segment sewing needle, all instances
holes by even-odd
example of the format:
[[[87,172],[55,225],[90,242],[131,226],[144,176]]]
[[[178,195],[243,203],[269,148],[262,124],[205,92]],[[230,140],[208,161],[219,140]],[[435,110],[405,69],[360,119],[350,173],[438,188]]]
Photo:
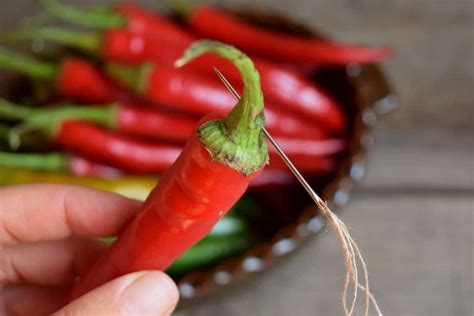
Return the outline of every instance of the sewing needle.
[[[308,193],[316,204],[320,207],[323,205],[326,206],[326,203],[321,199],[294,165],[281,148],[276,142],[268,131],[264,128],[262,128],[264,134],[271,144],[276,150],[278,154],[283,160],[288,167]],[[240,100],[240,96],[234,88],[220,71],[218,68],[214,67],[216,73],[226,87],[237,100]]]

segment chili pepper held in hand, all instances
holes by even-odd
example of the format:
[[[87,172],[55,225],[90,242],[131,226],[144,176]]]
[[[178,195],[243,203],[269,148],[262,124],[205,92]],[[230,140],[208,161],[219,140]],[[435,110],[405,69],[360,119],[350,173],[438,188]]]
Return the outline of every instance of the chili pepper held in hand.
[[[106,60],[122,63],[134,64],[152,61],[165,65],[171,65],[195,39],[191,36],[180,43],[173,43],[158,36],[152,37],[134,33],[126,30],[116,29],[108,30],[102,34],[94,33],[82,33],[56,28],[47,27],[21,31],[10,34],[10,38],[39,38],[51,40],[87,51],[96,55],[100,55]],[[251,57],[261,77],[262,89],[266,97],[292,112],[312,120],[334,132],[343,132],[346,126],[345,118],[337,103],[325,92],[314,83],[309,81],[296,72],[276,64],[256,57]],[[214,66],[224,73],[230,82],[239,88],[241,84],[239,73],[230,62],[213,54],[206,54],[191,62],[188,67],[208,74],[215,77]]]
[[[163,38],[170,42],[186,40],[190,37],[187,34],[182,32],[181,28],[167,18],[145,9],[135,4],[129,3],[123,3],[109,10],[104,11],[82,10],[72,6],[65,5],[57,0],[39,0],[47,12],[59,17],[66,21],[85,26],[104,29],[114,29],[116,28],[125,29],[134,33]]]
[[[119,64],[109,64],[106,70],[109,75],[122,85],[134,91],[142,97],[150,101],[168,105],[197,114],[205,114],[211,112],[226,114],[231,110],[235,100],[231,94],[218,82],[197,72],[186,69],[176,69],[172,67],[151,63],[147,63],[140,66],[134,66]],[[266,120],[266,126],[271,133],[276,136],[294,137],[312,139],[326,138],[326,132],[316,125],[294,116],[268,103],[265,110]]]
[[[58,65],[31,59],[25,56],[10,52],[0,47],[0,68],[14,71],[35,79],[52,82],[55,87],[58,91],[62,95],[80,102],[93,103],[108,102],[113,101],[119,97],[122,93],[97,70],[94,66],[83,60],[76,58],[66,58]]]
[[[149,138],[171,141],[184,142],[189,138],[197,123],[194,119],[181,115],[169,113],[163,111],[148,109],[140,106],[125,102],[117,102],[109,104],[103,104],[92,107],[86,107],[79,105],[67,104],[56,107],[48,107],[39,109],[29,108],[14,104],[6,100],[0,98],[0,118],[15,116],[18,119],[23,119],[23,128],[38,129],[50,128],[54,125],[57,126],[66,121],[79,121],[91,122],[127,135],[139,136]]]
[[[225,217],[221,218],[206,237],[204,238],[178,258],[166,271],[167,274],[175,277],[183,274],[191,270],[210,265],[222,259],[239,253],[248,248],[255,237],[251,232],[248,224],[241,218],[235,216],[231,216],[231,211],[239,211],[246,206],[241,203],[242,198]],[[101,238],[106,243],[111,244],[117,240],[115,236]],[[255,212],[255,209],[248,210]]]
[[[67,172],[74,175],[81,176],[90,176],[104,178],[114,178],[121,174],[120,170],[77,156],[69,155],[61,153],[22,153],[0,152],[0,166],[12,168],[21,168],[38,171],[61,172]]]
[[[74,299],[116,277],[134,271],[152,269],[164,270],[183,253],[207,234],[218,221],[244,193],[250,181],[258,175],[268,160],[266,144],[263,139],[262,128],[264,123],[263,108],[263,100],[258,75],[249,59],[231,46],[211,41],[203,41],[192,46],[178,64],[183,64],[194,57],[208,51],[215,51],[220,55],[231,60],[239,68],[244,79],[244,90],[242,98],[225,119],[220,119],[221,115],[215,114],[208,115],[201,120],[201,124],[189,140],[179,158],[162,176],[159,183],[150,195],[137,215],[122,232],[118,239],[105,255],[99,259],[74,287],[70,298]]]
[[[251,244],[253,240],[252,235],[247,232],[240,233],[242,234],[219,237],[215,237],[207,236],[187,251],[174,262],[165,272],[173,277],[182,275],[187,272],[196,269],[205,267],[213,264],[224,258],[238,254],[247,249]]]
[[[259,204],[252,199],[244,195],[227,213],[224,217],[222,217],[212,229],[207,236],[211,239],[218,239],[222,237],[226,237],[238,235],[249,232],[249,227],[247,221],[251,220],[239,215],[241,214],[245,214],[249,212],[261,211]],[[110,244],[116,241],[117,237],[112,235],[100,239]],[[148,193],[150,193],[156,184],[156,180],[153,180],[153,184]],[[150,180],[149,178],[137,177],[131,177],[131,179],[145,179]],[[81,179],[83,178],[73,177],[75,179]],[[3,184],[0,177],[0,185]],[[252,208],[248,209],[250,205]]]
[[[53,183],[60,183],[80,185],[107,191],[123,195],[131,199],[144,200],[152,190],[156,183],[156,179],[149,177],[141,177],[125,176],[115,177],[112,179],[93,177],[90,175],[75,176],[64,172],[44,172],[40,171],[0,167],[0,185],[11,185],[42,182]]]
[[[235,16],[222,10],[213,7],[202,5],[182,11],[185,15],[187,21],[191,28],[203,36],[223,41],[236,46],[249,53],[254,53],[280,61],[298,64],[339,65],[346,65],[350,63],[368,63],[381,61],[390,55],[390,50],[385,47],[365,47],[334,43],[312,38],[302,38],[266,29],[246,23]]]

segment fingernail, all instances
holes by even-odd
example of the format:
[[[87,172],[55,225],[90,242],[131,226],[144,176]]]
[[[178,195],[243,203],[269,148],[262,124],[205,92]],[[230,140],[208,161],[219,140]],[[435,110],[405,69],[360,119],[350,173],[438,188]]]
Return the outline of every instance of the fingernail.
[[[131,315],[165,315],[174,309],[178,298],[178,292],[175,284],[167,275],[162,272],[156,271],[147,271],[145,272],[139,272],[135,280],[124,289],[120,298],[122,302],[120,302],[126,306],[126,311]]]

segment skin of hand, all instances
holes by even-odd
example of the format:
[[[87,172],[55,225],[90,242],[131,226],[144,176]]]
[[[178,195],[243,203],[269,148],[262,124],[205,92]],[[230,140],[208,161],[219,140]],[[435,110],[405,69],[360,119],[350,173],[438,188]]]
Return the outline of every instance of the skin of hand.
[[[0,315],[73,315],[170,315],[176,306],[179,294],[176,285],[167,275],[159,271],[141,271],[122,276],[88,293],[65,306],[68,294],[76,278],[83,273],[108,247],[96,237],[115,234],[130,220],[140,207],[140,202],[127,199],[118,195],[77,186],[52,184],[31,184],[0,188]]]

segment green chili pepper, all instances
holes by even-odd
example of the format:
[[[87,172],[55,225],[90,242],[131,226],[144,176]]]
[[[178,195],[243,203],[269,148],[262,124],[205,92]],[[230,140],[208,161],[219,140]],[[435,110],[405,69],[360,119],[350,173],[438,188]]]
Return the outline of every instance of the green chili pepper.
[[[253,240],[252,235],[243,232],[242,234],[217,238],[213,238],[210,236],[205,238],[185,253],[174,262],[171,267],[165,271],[172,276],[178,276],[193,269],[200,268],[211,265],[224,258],[240,253],[249,247]]]

